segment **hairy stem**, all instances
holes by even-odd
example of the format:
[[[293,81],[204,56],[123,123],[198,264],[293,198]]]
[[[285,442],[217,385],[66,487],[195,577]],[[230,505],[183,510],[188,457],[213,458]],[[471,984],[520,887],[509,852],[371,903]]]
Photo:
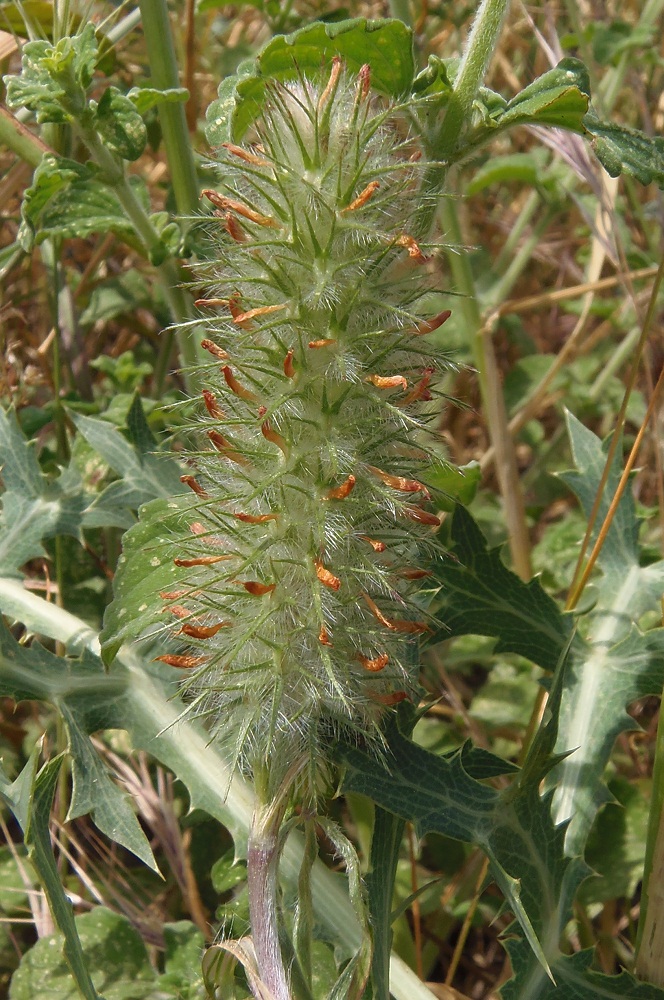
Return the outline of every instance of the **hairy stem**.
[[[249,905],[252,936],[260,978],[276,1000],[290,1000],[291,995],[280,949],[278,930],[278,883],[277,876],[279,853],[279,828],[284,809],[258,803],[254,815],[248,843],[247,866]]]

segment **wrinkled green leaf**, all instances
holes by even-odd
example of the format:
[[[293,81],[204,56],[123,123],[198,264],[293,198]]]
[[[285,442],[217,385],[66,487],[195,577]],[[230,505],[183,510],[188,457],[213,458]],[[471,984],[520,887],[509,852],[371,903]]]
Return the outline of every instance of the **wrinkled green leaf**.
[[[440,641],[457,635],[474,634],[496,636],[496,652],[516,652],[548,670],[554,669],[566,644],[571,628],[571,620],[561,614],[555,602],[546,594],[537,580],[525,583],[503,565],[499,550],[488,550],[481,532],[469,513],[459,505],[453,515],[450,533],[451,553],[437,559],[432,568],[440,589],[430,609],[442,625],[432,641]]]
[[[161,103],[186,103],[189,98],[189,91],[185,88],[169,88],[164,90],[148,87],[133,87],[126,95],[141,116]]]
[[[115,87],[107,87],[97,106],[93,125],[106,146],[122,158],[131,161],[137,160],[144,150],[147,143],[147,130],[142,118],[132,101]]]
[[[22,55],[21,75],[4,77],[7,88],[7,103],[10,108],[25,107],[35,112],[38,123],[48,122],[61,123],[74,121],[84,113],[86,104],[86,94],[92,80],[98,55],[98,49],[94,24],[88,23],[80,34],[60,39],[55,45],[45,40],[30,41],[24,45]]]
[[[664,188],[664,137],[647,135],[643,132],[614,123],[601,122],[594,114],[587,114],[583,121],[586,132],[590,135],[593,148],[598,158],[611,177],[616,177],[624,173],[635,178],[642,184],[656,183],[659,188]]]
[[[583,119],[588,110],[590,94],[588,71],[581,61],[568,57],[559,62],[557,66],[540,77],[509,101],[504,109],[493,121],[502,128],[518,125],[538,125],[558,127],[584,133]]]
[[[33,177],[32,185],[26,191],[22,208],[23,223],[20,234],[22,245],[29,247],[32,235],[38,244],[51,237],[64,238],[84,237],[94,233],[112,232],[126,240],[136,239],[133,226],[113,191],[92,168],[49,153],[45,154]],[[143,182],[136,177],[134,184],[139,188]]]
[[[284,81],[304,76],[318,76],[325,65],[336,55],[341,57],[350,72],[357,72],[364,63],[370,64],[372,86],[378,91],[397,97],[404,95],[412,83],[414,69],[411,32],[402,21],[389,19],[375,20],[358,18],[331,24],[317,21],[287,36],[278,36],[270,41],[253,63],[245,63],[239,68],[237,77],[223,82],[218,91],[218,99],[209,106],[206,117],[206,137],[211,147],[227,141],[239,141],[259,114],[265,99],[268,80]]]

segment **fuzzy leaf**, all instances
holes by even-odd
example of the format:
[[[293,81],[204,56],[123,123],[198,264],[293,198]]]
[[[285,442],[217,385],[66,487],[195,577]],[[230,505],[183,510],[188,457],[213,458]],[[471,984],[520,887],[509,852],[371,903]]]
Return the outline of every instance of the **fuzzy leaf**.
[[[580,60],[565,57],[556,67],[542,75],[508,102],[506,106],[493,120],[500,128],[518,125],[538,125],[563,128],[577,132],[584,133],[583,119],[588,110],[590,93],[587,69]]]
[[[287,36],[276,36],[263,50],[253,64],[244,64],[236,77],[221,83],[217,99],[209,107],[207,113],[206,138],[212,147],[227,141],[239,141],[260,112],[265,100],[267,82],[272,79],[283,81],[305,76],[319,76],[322,68],[336,55],[341,57],[350,71],[355,73],[365,62],[371,66],[371,86],[380,92],[397,97],[403,95],[411,85],[414,69],[411,32],[402,21],[389,19],[371,20],[357,18],[330,24],[315,22]]]
[[[451,531],[452,550],[450,555],[437,560],[433,567],[434,575],[441,588],[431,609],[443,626],[432,641],[440,641],[457,635],[474,634],[496,636],[496,652],[516,652],[548,670],[554,669],[566,644],[571,628],[571,620],[563,616],[536,579],[526,584],[503,565],[499,549],[488,550],[481,532],[469,513],[459,505],[453,515]]]
[[[601,122],[594,115],[588,114],[583,121],[586,131],[590,134],[593,148],[599,160],[610,175],[616,177],[623,173],[634,177],[642,184],[646,185],[655,182],[660,189],[664,188],[664,137],[647,135],[643,132],[614,123]]]
[[[126,95],[141,116],[154,107],[162,103],[186,103],[189,98],[189,91],[185,88],[169,88],[164,90],[148,87],[133,87]]]
[[[142,118],[132,101],[115,87],[107,88],[97,106],[93,125],[106,146],[121,157],[130,161],[136,160],[142,153],[147,143],[147,130]]]
[[[134,229],[113,191],[89,167],[49,153],[45,154],[33,177],[32,185],[26,191],[22,207],[23,222],[20,233],[23,245],[29,245],[32,235],[39,244],[49,237],[67,238],[84,237],[94,233],[112,232],[124,239],[134,236]]]
[[[90,23],[78,34],[60,39],[55,45],[43,40],[32,41],[25,44],[22,53],[22,70],[19,76],[4,77],[7,88],[7,103],[10,108],[25,107],[35,112],[38,123],[50,122],[61,123],[74,121],[84,108],[87,90],[91,83],[98,55],[98,49],[94,25]]]

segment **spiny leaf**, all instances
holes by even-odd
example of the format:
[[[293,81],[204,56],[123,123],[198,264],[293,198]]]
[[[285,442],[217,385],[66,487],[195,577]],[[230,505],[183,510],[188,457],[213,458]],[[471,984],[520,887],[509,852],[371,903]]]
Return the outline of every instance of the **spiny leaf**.
[[[508,940],[506,946],[510,956],[514,973],[513,978],[501,988],[501,1000],[597,1000],[601,997],[605,1000],[664,1000],[664,990],[636,979],[626,970],[615,976],[607,976],[590,968],[594,959],[594,949],[590,948],[571,955],[560,955],[551,965],[552,979],[546,976],[541,969],[535,966],[525,943]]]
[[[62,950],[68,967],[84,1000],[101,1000],[92,982],[75,925],[71,904],[63,888],[53,855],[49,826],[51,808],[62,761],[62,756],[52,759],[37,772],[39,747],[34,752],[23,770],[14,783],[10,784],[0,770],[0,796],[13,812],[22,829],[29,860],[38,874],[41,885],[46,895],[54,921],[62,933],[64,941]]]
[[[239,68],[238,75],[223,82],[219,87],[218,99],[209,106],[206,116],[206,136],[210,146],[218,146],[227,141],[239,141],[260,113],[265,100],[267,82],[272,79],[283,81],[305,76],[320,76],[321,66],[330,62],[333,56],[340,56],[350,71],[355,72],[365,63],[370,64],[372,88],[398,98],[406,92],[412,82],[414,69],[411,32],[400,20],[372,20],[357,18],[332,24],[316,22],[286,36],[276,36],[263,50],[254,62],[246,62]]]
[[[15,700],[43,700],[55,705],[64,718],[72,757],[73,791],[68,819],[90,814],[98,829],[112,840],[121,844],[156,871],[156,864],[147,840],[125,796],[110,778],[107,770],[92,747],[88,735],[99,728],[99,705],[123,693],[125,686],[121,679],[105,674],[98,659],[86,653],[82,660],[66,660],[51,653],[36,643],[28,647],[17,644],[0,619],[0,693]],[[84,682],[87,689],[86,698],[80,699],[77,694]]]
[[[119,430],[107,421],[72,413],[71,417],[79,432],[120,478],[124,504],[135,508],[157,496],[167,496],[183,491],[180,479],[180,468],[175,458],[167,454],[149,450],[149,432],[140,403],[135,398],[128,416],[130,434],[139,435],[134,446],[127,441]],[[110,487],[99,497],[99,503],[108,502]],[[113,482],[112,486],[116,501],[120,484]]]
[[[568,881],[576,884],[586,873],[585,868],[567,860],[563,854],[564,830],[554,827],[550,813],[550,798],[540,798],[541,767],[533,767],[532,775],[525,774],[503,793],[486,786],[470,776],[466,767],[469,751],[465,746],[447,758],[440,758],[406,739],[393,727],[386,733],[390,749],[389,761],[383,764],[354,747],[344,746],[341,753],[347,768],[344,789],[369,796],[379,805],[400,817],[414,822],[419,836],[433,831],[480,847],[489,857],[491,875],[496,880],[539,962],[546,968],[547,960],[541,942],[548,942],[550,907],[556,915],[556,903]]]
[[[433,567],[434,575],[441,588],[431,609],[444,625],[434,637],[434,642],[457,635],[478,634],[498,637],[496,651],[514,652],[526,657],[546,669],[554,670],[571,631],[571,619],[564,617],[536,579],[526,584],[503,565],[499,550],[488,550],[481,532],[469,513],[459,505],[453,516],[450,534],[451,553],[436,560]]]
[[[60,534],[68,534],[80,540],[82,517],[90,499],[83,491],[80,479],[74,470],[64,473],[57,479],[48,481],[41,473],[34,449],[25,439],[12,412],[5,413],[0,407],[0,460],[6,491],[3,495],[0,520],[0,572],[4,575],[19,575],[21,568],[27,561],[45,555],[41,540]]]

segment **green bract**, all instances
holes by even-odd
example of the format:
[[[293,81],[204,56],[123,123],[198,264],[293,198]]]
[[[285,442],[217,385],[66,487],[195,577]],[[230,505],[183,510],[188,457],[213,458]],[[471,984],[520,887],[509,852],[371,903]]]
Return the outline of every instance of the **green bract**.
[[[273,85],[251,146],[225,146],[220,172],[222,190],[206,192],[218,218],[210,229],[211,262],[203,268],[209,296],[198,303],[206,310],[210,364],[199,373],[206,390],[194,428],[197,444],[186,496],[145,506],[139,525],[128,534],[105,632],[107,656],[140,631],[169,641],[160,659],[185,669],[195,709],[208,715],[213,728],[248,768],[268,757],[279,782],[288,768],[312,760],[310,791],[329,736],[344,728],[374,740],[381,713],[413,692],[416,638],[430,627],[416,597],[424,573],[416,569],[421,546],[431,546],[438,522],[424,478],[433,460],[421,409],[448,363],[429,352],[426,336],[448,316],[423,317],[418,303],[430,286],[428,253],[408,233],[408,221],[419,190],[417,152],[369,95],[368,67],[351,80],[337,61],[320,90],[308,81]]]

